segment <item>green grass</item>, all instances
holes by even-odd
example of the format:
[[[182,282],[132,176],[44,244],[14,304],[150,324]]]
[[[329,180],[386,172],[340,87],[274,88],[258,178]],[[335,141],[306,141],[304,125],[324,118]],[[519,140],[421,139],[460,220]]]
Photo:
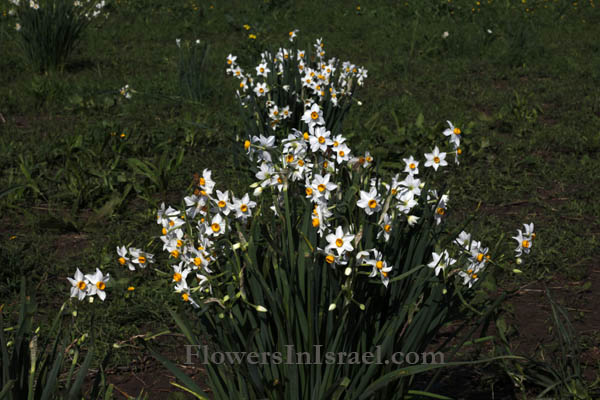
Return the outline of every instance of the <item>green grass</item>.
[[[18,299],[19,274],[26,274],[40,305],[40,312],[50,316],[69,294],[66,278],[78,267],[89,272],[98,267],[110,272],[115,282],[95,324],[104,339],[103,348],[157,325],[172,325],[163,303],[180,304],[166,279],[151,273],[133,274],[117,268],[115,246],[122,244],[142,245],[157,234],[153,211],[162,201],[179,202],[192,180],[193,173],[210,167],[221,186],[240,190],[249,181],[234,168],[230,146],[243,125],[234,95],[236,82],[225,75],[225,57],[232,52],[243,67],[252,68],[264,46],[275,49],[286,44],[287,31],[300,28],[300,47],[308,48],[316,37],[323,37],[327,54],[368,68],[367,86],[356,94],[364,105],[353,107],[343,129],[356,150],[370,149],[379,161],[393,163],[410,154],[420,157],[445,138],[440,134],[447,119],[464,128],[465,144],[460,166],[438,175],[451,189],[450,218],[458,222],[477,212],[473,231],[493,244],[501,232],[512,233],[523,222],[535,221],[537,236],[532,263],[523,266],[522,276],[500,275],[505,286],[517,287],[539,280],[587,280],[598,253],[600,235],[597,170],[600,166],[600,50],[600,12],[592,0],[580,2],[530,1],[435,1],[342,3],[325,6],[315,1],[208,2],[192,1],[171,6],[154,0],[110,1],[108,20],[92,24],[62,72],[40,75],[28,73],[14,39],[14,20],[1,12],[9,10],[8,2],[0,3],[0,184],[0,298],[11,307]],[[180,97],[176,38],[201,41],[210,45],[203,81],[207,87],[204,98],[193,101]],[[84,309],[74,327],[74,336],[89,328]],[[133,352],[118,351],[113,362],[126,364]],[[125,83],[135,90],[129,101],[118,93]],[[125,289],[132,284],[138,289],[132,294]]]

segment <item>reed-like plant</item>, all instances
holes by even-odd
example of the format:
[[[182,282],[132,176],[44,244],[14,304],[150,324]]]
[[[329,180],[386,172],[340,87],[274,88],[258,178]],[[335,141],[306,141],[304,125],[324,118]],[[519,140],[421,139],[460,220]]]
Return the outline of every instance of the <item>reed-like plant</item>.
[[[87,336],[87,334],[69,344],[69,334],[63,329],[64,319],[70,316],[65,310],[66,302],[54,318],[48,335],[40,335],[40,328],[34,328],[34,315],[37,308],[33,299],[26,295],[25,278],[21,283],[21,290],[18,323],[13,327],[5,327],[3,322],[2,307],[0,307],[0,363],[2,370],[0,377],[0,400],[46,399],[82,399],[82,391],[93,356],[93,350],[88,350],[83,362],[79,363],[81,345]],[[100,388],[97,381],[91,390],[92,398],[99,398]],[[6,332],[12,332],[7,341]]]
[[[480,325],[486,324],[503,297],[476,307],[470,304],[491,263],[499,263],[498,245],[491,250],[459,227],[450,230],[444,223],[449,201],[448,192],[435,190],[421,176],[432,177],[418,169],[438,170],[448,165],[447,154],[459,155],[461,130],[450,123],[445,132],[452,152],[443,152],[436,146],[422,165],[412,156],[405,159],[404,175],[387,176],[379,174],[370,152],[355,157],[340,130],[352,98],[352,87],[365,79],[367,70],[334,60],[324,61],[322,41],[315,43],[315,69],[302,62],[301,51],[281,49],[275,54],[264,53],[254,78],[243,72],[230,54],[228,70],[240,79],[240,99],[247,116],[247,133],[239,142],[255,179],[252,201],[249,192],[237,198],[232,192],[218,190],[209,169],[195,177],[194,193],[186,196],[180,210],[162,204],[157,217],[176,292],[192,306],[186,316],[172,314],[190,342],[188,361],[205,363],[213,399],[331,399],[404,398],[407,394],[428,395],[415,389],[412,377],[419,372],[461,363],[444,361],[444,354],[453,355]],[[475,325],[461,340],[426,353],[440,328],[453,321],[466,319]],[[119,263],[133,270],[146,267],[154,258],[139,249],[118,247]],[[534,237],[532,223],[516,236],[518,257],[530,252]],[[199,387],[160,355],[156,354],[198,398],[206,397]]]
[[[193,42],[176,39],[176,42],[179,49],[179,59],[178,63],[179,79],[179,86],[181,95],[194,101],[199,101],[205,97],[208,89],[207,82],[207,77],[206,64],[209,48],[208,44],[197,40]]]
[[[104,14],[103,9],[105,5],[104,0],[99,1],[47,0],[11,0],[14,6],[13,13],[16,17],[17,38],[20,44],[24,58],[33,70],[37,72],[45,72],[51,70],[62,71],[69,57],[82,38],[85,30],[93,19]]]

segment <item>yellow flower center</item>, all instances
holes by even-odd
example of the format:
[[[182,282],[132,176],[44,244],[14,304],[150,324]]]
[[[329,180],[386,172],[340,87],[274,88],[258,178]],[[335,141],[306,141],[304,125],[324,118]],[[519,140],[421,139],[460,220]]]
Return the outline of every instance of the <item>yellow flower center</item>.
[[[248,208],[246,204],[241,204],[240,209],[243,213],[246,213],[248,210]]]
[[[227,60],[227,64],[232,65],[232,61],[233,60],[229,59]]]
[[[96,284],[97,289],[101,290],[101,291],[105,290],[106,285],[105,284],[103,281],[98,281]]]
[[[181,239],[180,241],[179,238],[176,243],[177,248],[178,247],[181,247],[183,243]]]
[[[321,193],[324,192],[326,190],[326,186],[323,184],[319,184],[317,187],[320,193],[321,191]]]
[[[416,167],[415,163],[410,163],[409,166],[410,169],[414,170]]]
[[[144,264],[146,263],[146,257],[144,256],[139,256],[138,259],[139,263]]]
[[[177,273],[174,273],[173,277],[173,281],[178,282],[180,282],[182,278],[182,275],[180,273],[176,272]]]
[[[239,86],[241,87],[239,88],[243,88],[245,86],[244,82],[240,82]]]
[[[323,168],[327,168],[328,167],[328,163],[329,162],[325,161],[323,163]]]
[[[364,165],[365,159],[362,155],[360,158],[359,156],[358,163],[362,165],[363,163]]]
[[[289,163],[293,162],[294,160],[294,156],[292,154],[288,154],[286,157],[286,161]]]
[[[129,291],[134,291],[135,289],[135,287],[131,286],[126,289]]]
[[[367,162],[371,162],[373,160],[372,157],[368,156],[367,155],[366,160]]]
[[[382,273],[383,277],[387,278],[388,277],[388,273],[384,271],[380,272]]]
[[[175,258],[178,258],[180,254],[181,253],[177,250],[173,250],[170,254]]]
[[[261,94],[264,93],[264,88],[261,87],[260,89],[259,87],[259,91]]]
[[[379,270],[383,269],[383,261],[380,260],[376,262],[376,265],[377,269],[381,269]]]
[[[300,167],[304,166],[304,161],[301,159],[298,160],[298,164]]]
[[[384,231],[386,232],[390,232],[391,230],[391,225],[387,224],[384,227]]]
[[[199,184],[202,186],[204,186],[206,183],[204,176],[203,178],[202,176],[199,180]]]
[[[440,158],[436,156],[435,156],[433,160],[436,164],[439,163],[440,163]]]
[[[224,208],[226,206],[226,202],[222,200],[221,199],[218,203],[219,208]]]
[[[467,274],[471,275],[473,273],[473,269],[468,269],[467,272]]]
[[[277,116],[279,113],[277,110],[274,110],[273,113],[273,115]]]
[[[478,257],[476,258],[478,262],[481,262],[483,259],[484,258],[484,254],[480,253],[476,256]]]
[[[343,150],[338,153],[340,156],[340,157],[344,157],[345,156],[345,152]]]
[[[339,142],[338,141],[334,141],[333,143],[333,147],[337,147],[339,144]]]
[[[536,235],[537,234],[533,233],[532,232],[531,237],[532,240],[535,239]]]
[[[126,261],[124,257],[120,257],[118,260],[121,265],[125,265]]]
[[[457,135],[460,135],[461,134],[461,130],[458,128],[454,128],[453,133]]]
[[[311,118],[314,120],[318,119],[319,115],[318,112],[314,111],[311,114]]]
[[[373,199],[369,200],[368,204],[369,208],[373,209],[377,207],[377,201]]]
[[[174,221],[170,220],[168,224],[170,227],[173,227],[175,223]]]
[[[311,196],[313,192],[313,189],[311,187],[307,187],[305,190],[305,192],[307,196]]]
[[[332,264],[335,260],[334,256],[330,254],[326,256],[326,262],[330,264]]]
[[[82,291],[86,289],[87,286],[85,282],[83,281],[79,281],[77,284],[78,289]]]
[[[318,218],[313,218],[312,220],[312,224],[314,228],[320,227],[319,226],[320,223]]]
[[[438,207],[436,211],[436,213],[440,215],[444,215],[445,213],[445,209],[441,207]]]
[[[460,155],[462,154],[462,149],[461,148],[457,148],[457,154]]]
[[[523,240],[522,243],[522,247],[525,248],[529,248],[531,245],[529,241],[527,240]]]
[[[261,74],[262,73],[266,70],[262,67],[260,69]]]
[[[344,243],[342,239],[341,238],[337,238],[335,244],[336,242],[336,246],[338,247],[342,247]]]
[[[219,224],[217,223],[213,223],[211,226],[212,231],[216,233],[220,231],[220,229],[221,229]]]
[[[165,235],[167,234],[167,230],[164,226],[162,229],[162,234]]]
[[[195,257],[193,260],[193,261],[196,266],[200,266],[202,262],[202,259],[199,257]]]
[[[181,297],[182,297],[183,301],[187,301],[185,302],[189,301],[189,295],[187,293],[183,293]]]
[[[309,136],[308,132],[304,132],[303,135],[304,140],[309,140]]]
[[[478,277],[478,275],[477,274],[473,274],[472,277],[472,279],[477,279]]]

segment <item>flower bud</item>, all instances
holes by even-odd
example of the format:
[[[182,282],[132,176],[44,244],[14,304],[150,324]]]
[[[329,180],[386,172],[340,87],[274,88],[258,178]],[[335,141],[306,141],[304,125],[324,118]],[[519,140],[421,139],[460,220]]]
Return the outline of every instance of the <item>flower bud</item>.
[[[336,307],[337,307],[335,303],[331,303],[329,306],[328,311],[332,311],[336,309]]]
[[[259,197],[262,193],[263,190],[262,187],[258,186],[260,187],[258,187],[254,190],[253,195],[255,197]]]
[[[520,274],[523,272],[519,269],[513,269],[512,272],[516,274]]]
[[[347,267],[344,272],[345,275],[348,276],[351,274],[352,270],[350,267]]]
[[[258,305],[257,307],[256,305],[256,310],[259,312],[267,312],[267,309],[264,307],[260,305]]]
[[[515,261],[517,265],[521,265],[523,262],[522,258],[518,257]]]

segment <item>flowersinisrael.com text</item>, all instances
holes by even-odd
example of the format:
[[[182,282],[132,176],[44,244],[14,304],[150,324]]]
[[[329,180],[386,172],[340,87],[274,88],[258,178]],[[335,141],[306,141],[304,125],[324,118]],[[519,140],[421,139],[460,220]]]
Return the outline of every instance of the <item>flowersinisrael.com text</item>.
[[[413,352],[404,353],[400,352],[392,353],[389,358],[384,358],[380,346],[376,346],[375,352],[329,352],[324,350],[322,345],[314,345],[312,352],[307,351],[297,352],[294,345],[286,345],[284,351],[266,352],[227,352],[213,351],[206,345],[202,346],[186,345],[186,364],[200,363],[205,364],[239,364],[243,363],[254,364],[331,364],[390,364],[403,365],[426,364],[444,364],[444,354],[440,352],[425,352],[421,353]]]

